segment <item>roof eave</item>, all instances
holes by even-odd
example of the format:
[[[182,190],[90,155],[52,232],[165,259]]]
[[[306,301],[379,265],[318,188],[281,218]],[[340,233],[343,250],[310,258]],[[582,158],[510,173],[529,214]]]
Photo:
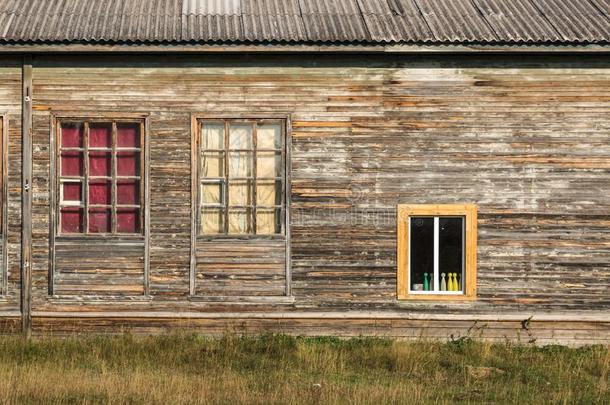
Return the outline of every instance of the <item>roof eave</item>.
[[[504,53],[508,52],[525,53],[610,53],[610,44],[438,44],[289,44],[109,44],[55,43],[45,44],[36,43],[32,44],[0,44],[0,53],[109,53],[159,53],[163,52],[172,53],[239,53],[247,52],[256,53],[288,53],[292,52],[323,53],[361,53],[394,54],[445,53]]]

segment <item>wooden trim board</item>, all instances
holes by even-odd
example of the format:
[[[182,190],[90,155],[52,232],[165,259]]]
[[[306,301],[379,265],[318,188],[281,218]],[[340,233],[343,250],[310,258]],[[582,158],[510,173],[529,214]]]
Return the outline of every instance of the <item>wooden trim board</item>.
[[[397,262],[398,266],[397,273],[397,299],[402,300],[439,301],[460,301],[476,299],[477,261],[477,205],[469,204],[399,204],[397,208]],[[464,257],[465,289],[463,295],[432,294],[409,294],[409,268],[408,264],[409,252],[409,233],[408,221],[411,216],[462,216],[465,220],[465,248]]]

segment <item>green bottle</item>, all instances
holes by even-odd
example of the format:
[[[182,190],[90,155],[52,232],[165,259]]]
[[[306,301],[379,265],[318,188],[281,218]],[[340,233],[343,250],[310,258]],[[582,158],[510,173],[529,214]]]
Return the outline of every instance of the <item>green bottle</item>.
[[[424,277],[423,288],[424,291],[429,291],[430,289],[428,277],[428,273],[424,273]]]

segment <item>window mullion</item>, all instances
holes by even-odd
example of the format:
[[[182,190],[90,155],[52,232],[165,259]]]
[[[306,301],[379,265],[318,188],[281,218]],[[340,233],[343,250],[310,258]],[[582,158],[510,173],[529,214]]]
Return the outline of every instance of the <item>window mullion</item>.
[[[434,219],[434,264],[433,283],[432,283],[434,292],[439,292],[439,250],[440,252],[439,245],[439,217],[435,216]]]
[[[83,198],[84,202],[83,223],[83,234],[89,234],[89,228],[88,224],[89,220],[89,149],[89,122],[85,122],[84,125],[83,146],[84,148],[83,156],[84,162],[84,193]]]

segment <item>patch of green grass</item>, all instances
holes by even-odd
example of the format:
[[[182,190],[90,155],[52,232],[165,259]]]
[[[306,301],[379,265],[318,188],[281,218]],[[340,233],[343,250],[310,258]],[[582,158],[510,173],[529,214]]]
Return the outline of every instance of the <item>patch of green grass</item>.
[[[408,342],[370,338],[344,339],[332,338],[308,338],[273,335],[239,337],[235,336],[214,339],[192,334],[140,337],[128,335],[116,336],[80,336],[65,338],[39,338],[27,341],[15,336],[0,337],[0,404],[67,403],[192,404],[199,403],[437,403],[610,403],[610,350],[608,346],[593,346],[574,349],[558,346],[538,347],[474,342],[468,339],[445,343],[424,341]]]

